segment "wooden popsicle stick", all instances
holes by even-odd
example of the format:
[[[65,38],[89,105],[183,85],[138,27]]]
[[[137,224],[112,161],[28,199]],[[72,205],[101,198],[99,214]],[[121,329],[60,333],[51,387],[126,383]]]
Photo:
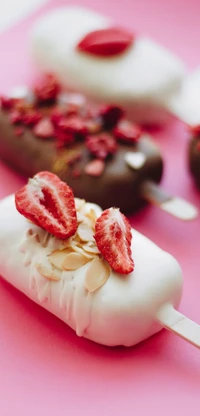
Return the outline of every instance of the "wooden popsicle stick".
[[[175,217],[183,221],[192,220],[198,217],[199,211],[193,204],[181,198],[174,196],[170,195],[165,191],[157,184],[153,182],[149,181],[145,181],[145,182],[142,186],[141,190],[143,198],[152,204],[157,206],[161,209]]]
[[[156,320],[164,327],[169,330],[173,332],[191,344],[200,349],[200,325],[199,325],[188,318],[173,308],[172,304],[164,304],[158,311],[156,316]]]

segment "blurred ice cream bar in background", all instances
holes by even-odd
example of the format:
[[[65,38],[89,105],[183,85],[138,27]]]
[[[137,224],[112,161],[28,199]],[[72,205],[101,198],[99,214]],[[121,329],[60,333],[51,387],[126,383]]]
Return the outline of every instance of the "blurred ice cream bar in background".
[[[174,110],[175,97],[180,96],[181,88],[187,72],[185,65],[181,60],[170,51],[148,38],[137,35],[128,31],[120,27],[116,27],[115,22],[86,8],[71,6],[52,10],[38,19],[31,31],[31,54],[39,69],[45,72],[53,72],[59,79],[61,83],[74,91],[82,92],[95,101],[120,105],[125,109],[129,117],[140,123],[163,123]]]

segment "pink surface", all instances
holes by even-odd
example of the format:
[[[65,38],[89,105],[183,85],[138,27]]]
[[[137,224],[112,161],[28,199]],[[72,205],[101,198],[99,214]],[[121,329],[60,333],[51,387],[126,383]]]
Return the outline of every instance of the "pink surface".
[[[108,349],[79,338],[63,323],[34,304],[4,282],[0,280],[0,355],[1,359],[0,376],[0,415],[5,416],[17,415],[26,416],[39,415],[57,416],[68,415],[119,415],[123,414],[142,416],[148,414],[167,416],[169,412],[180,415],[199,414],[200,352],[174,335],[165,331],[133,348]],[[185,0],[183,9],[181,0],[162,2],[158,0],[142,0],[138,2],[130,0],[122,0],[123,8],[118,2],[113,7],[113,1],[102,1],[82,0],[82,3],[113,16],[128,27],[152,36],[179,54],[193,68],[198,65],[199,39],[200,34],[199,17],[200,6],[198,0]],[[132,225],[175,256],[182,266],[184,277],[184,293],[180,310],[191,318],[200,323],[200,277],[199,268],[200,218],[190,223],[182,223],[153,207],[148,207],[132,219]],[[165,155],[166,165],[163,186],[173,193],[187,198],[200,206],[200,195],[195,190],[187,171],[186,159],[187,135],[181,123],[174,122],[163,130],[154,132],[156,139]],[[6,91],[12,85],[29,82],[34,78],[34,71],[28,56],[28,31],[35,15],[1,36],[0,49],[1,58],[0,91]],[[25,180],[0,163],[0,198],[15,191],[23,184]],[[44,10],[53,5],[51,2]],[[57,1],[57,5],[65,3]]]

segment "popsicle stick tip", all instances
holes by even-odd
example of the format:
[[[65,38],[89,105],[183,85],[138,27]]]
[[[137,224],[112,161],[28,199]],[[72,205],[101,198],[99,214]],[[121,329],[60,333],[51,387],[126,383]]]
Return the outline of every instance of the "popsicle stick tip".
[[[193,220],[197,218],[199,214],[198,208],[191,203],[181,198],[174,196],[170,195],[158,185],[155,183],[150,181],[146,181],[143,185],[142,190],[142,194],[145,199],[152,204],[157,206],[164,211],[173,216],[183,221],[189,221]]]
[[[191,320],[178,311],[174,309],[171,304],[165,304],[158,310],[156,316],[156,320],[165,328],[173,332],[194,346],[200,349],[200,325]]]

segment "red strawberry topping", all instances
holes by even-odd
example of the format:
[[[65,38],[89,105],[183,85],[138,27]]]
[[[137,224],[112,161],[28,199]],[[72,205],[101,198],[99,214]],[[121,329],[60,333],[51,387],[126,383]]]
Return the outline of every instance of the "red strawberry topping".
[[[86,165],[84,170],[86,174],[90,175],[91,176],[100,177],[103,172],[105,168],[105,162],[103,160],[99,159],[95,159],[91,161]]]
[[[53,75],[49,74],[47,74],[44,79],[40,80],[42,81],[36,85],[34,89],[34,92],[39,103],[44,103],[54,101],[57,97],[58,94],[60,90],[60,86]]]
[[[130,224],[125,216],[116,208],[110,208],[105,210],[97,220],[95,226],[95,233],[94,237],[98,248],[101,253],[113,270],[121,274],[128,274],[134,270],[134,262],[132,258],[131,247],[131,243],[132,237],[131,228]]]
[[[110,57],[118,55],[124,52],[133,43],[134,39],[133,34],[128,32],[123,29],[117,28],[105,28],[107,29],[102,29],[91,32],[82,39],[77,46],[78,50],[97,56],[106,57]]]
[[[188,129],[190,129],[190,133],[195,137],[199,137],[200,135],[200,124],[192,126]]]
[[[28,126],[33,126],[37,124],[42,118],[42,117],[39,111],[37,110],[32,110],[34,109],[26,111],[23,117],[23,123]]]
[[[75,234],[77,227],[77,221],[74,197],[72,190],[69,186],[58,178],[55,174],[48,172],[40,172],[30,179],[27,185],[26,185],[15,194],[15,202],[17,210],[25,217],[48,232],[60,239],[66,239]]]
[[[129,121],[125,119],[122,119],[113,130],[113,133],[117,140],[127,143],[132,143],[137,142],[140,137],[142,132],[140,127],[136,124],[132,123]]]
[[[33,131],[35,135],[41,138],[49,138],[53,136],[54,134],[54,129],[53,125],[48,117],[41,119],[34,127]]]
[[[51,120],[55,127],[56,126],[58,125],[58,124],[62,119],[64,115],[64,112],[57,108],[55,108],[51,111],[50,118]]]
[[[114,154],[117,150],[117,144],[115,138],[110,135],[111,134],[105,133],[100,133],[102,134],[95,135],[91,135],[86,138],[86,146],[92,155],[99,159],[105,159],[110,155]]]
[[[21,112],[17,110],[13,109],[9,114],[9,118],[11,123],[14,124],[15,124],[19,123],[23,121],[23,116]]]
[[[85,136],[88,132],[88,131],[83,120],[78,116],[70,116],[69,118],[65,117],[62,118],[58,121],[57,126],[60,130],[65,132],[66,133],[76,135]]]
[[[110,129],[114,127],[122,117],[124,113],[122,109],[119,107],[112,105],[104,105],[106,106],[102,106],[100,110],[100,116],[101,116],[103,120],[103,124],[105,129]]]
[[[11,110],[9,109],[13,108],[14,104],[15,104],[15,100],[12,98],[5,97],[1,96],[0,98],[1,108],[4,110]]]

